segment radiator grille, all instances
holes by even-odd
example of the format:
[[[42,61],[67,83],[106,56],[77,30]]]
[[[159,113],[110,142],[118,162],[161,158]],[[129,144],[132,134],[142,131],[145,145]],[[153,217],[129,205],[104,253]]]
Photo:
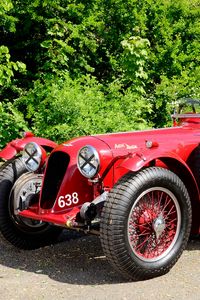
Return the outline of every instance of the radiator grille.
[[[63,152],[57,152],[53,153],[49,158],[46,172],[43,185],[40,204],[41,208],[46,209],[51,209],[53,206],[56,199],[57,194],[61,185],[63,178],[67,170],[67,169],[69,162],[69,155]]]

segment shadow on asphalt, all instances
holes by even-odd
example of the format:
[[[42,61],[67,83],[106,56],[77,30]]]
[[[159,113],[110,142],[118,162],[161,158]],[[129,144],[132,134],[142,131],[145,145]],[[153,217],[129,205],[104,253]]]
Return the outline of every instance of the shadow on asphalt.
[[[190,251],[199,250],[200,250],[200,235],[196,236],[191,237],[186,250]]]
[[[57,244],[34,250],[20,250],[5,242],[1,236],[0,243],[0,264],[4,266],[28,272],[33,272],[39,274],[44,274],[56,281],[72,284],[90,285],[119,283],[122,282],[127,282],[109,265],[102,251],[99,238],[95,236],[86,236],[72,232],[64,231]]]
[[[27,272],[33,272],[37,274],[43,274],[48,276],[53,280],[65,283],[87,285],[97,285],[119,283],[126,282],[117,271],[114,270],[107,261],[102,251],[99,238],[95,236],[86,236],[74,232],[64,231],[57,244],[49,246],[32,251],[28,251],[20,250],[7,243],[1,238],[0,241],[0,265]],[[200,237],[190,240],[186,250],[187,251],[200,250]]]

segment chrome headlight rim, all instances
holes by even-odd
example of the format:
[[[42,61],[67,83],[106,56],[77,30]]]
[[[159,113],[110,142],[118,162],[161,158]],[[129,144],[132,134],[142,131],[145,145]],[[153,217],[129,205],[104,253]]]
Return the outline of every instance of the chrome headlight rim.
[[[30,142],[26,144],[23,150],[22,156],[22,160],[24,164],[28,171],[34,172],[38,170],[40,166],[42,158],[42,150],[40,146],[36,143],[34,142]]]
[[[81,174],[85,177],[89,179],[91,179],[95,177],[98,173],[100,168],[100,159],[98,151],[92,146],[90,145],[85,145],[78,151],[77,158],[77,166]],[[85,158],[82,154],[81,152],[85,150],[83,149],[88,149],[92,154],[89,158]],[[85,172],[84,169],[84,165],[90,165],[94,171],[90,173],[91,174]],[[80,165],[79,158],[80,160],[80,156],[84,161],[85,159],[85,163],[82,165]],[[91,161],[94,157],[95,161],[97,164],[96,166],[91,163]]]

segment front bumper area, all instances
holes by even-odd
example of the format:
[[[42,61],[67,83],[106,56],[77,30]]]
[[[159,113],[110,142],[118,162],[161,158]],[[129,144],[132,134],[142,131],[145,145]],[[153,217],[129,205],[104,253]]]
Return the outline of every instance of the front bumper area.
[[[43,212],[39,214],[38,213],[36,210],[24,210],[20,212],[19,211],[19,215],[23,217],[41,221],[49,223],[53,223],[51,224],[56,225],[63,227],[69,227],[69,222],[75,222],[76,216],[78,212],[79,214],[80,209],[77,207],[75,207],[66,213],[57,213],[57,214],[50,212]]]

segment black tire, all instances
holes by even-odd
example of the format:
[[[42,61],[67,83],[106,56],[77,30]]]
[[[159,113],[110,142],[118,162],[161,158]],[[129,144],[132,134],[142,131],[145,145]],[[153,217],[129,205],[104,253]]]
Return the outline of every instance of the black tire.
[[[128,279],[137,280],[143,280],[159,276],[167,273],[176,262],[185,248],[189,237],[192,217],[190,199],[187,191],[183,183],[178,176],[166,169],[154,167],[150,167],[141,171],[137,174],[129,173],[122,177],[109,194],[104,206],[101,217],[100,234],[102,247],[105,254],[110,263]]]
[[[197,146],[192,152],[187,162],[191,169],[193,173],[198,184],[199,186],[200,184],[200,146]]]
[[[29,226],[18,218],[14,215],[12,207],[13,207],[12,203],[11,192],[13,186],[16,180],[23,174],[27,172],[25,167],[20,158],[11,161],[4,166],[0,171],[0,230],[5,239],[15,246],[22,249],[35,249],[48,244],[55,242],[58,236],[61,232],[61,228],[49,225],[48,223],[44,223],[40,226]]]

